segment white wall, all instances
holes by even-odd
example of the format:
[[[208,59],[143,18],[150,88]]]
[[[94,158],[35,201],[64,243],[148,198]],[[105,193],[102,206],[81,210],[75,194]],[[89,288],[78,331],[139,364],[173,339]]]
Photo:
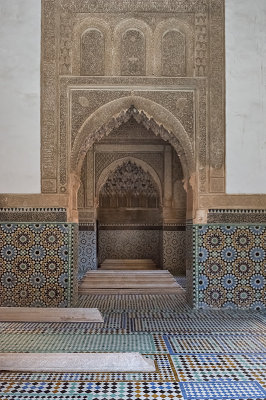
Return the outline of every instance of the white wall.
[[[41,0],[0,0],[0,193],[40,193],[40,188],[40,36]]]
[[[40,128],[39,117],[40,97],[39,72],[41,0],[0,0],[0,141],[0,193],[38,193],[40,189]],[[266,193],[266,4],[266,0],[226,0],[226,45],[227,135],[226,139],[227,193]]]
[[[227,92],[226,99],[226,108],[227,122],[226,140],[227,188],[227,193],[266,193],[266,0],[226,0],[226,88]]]

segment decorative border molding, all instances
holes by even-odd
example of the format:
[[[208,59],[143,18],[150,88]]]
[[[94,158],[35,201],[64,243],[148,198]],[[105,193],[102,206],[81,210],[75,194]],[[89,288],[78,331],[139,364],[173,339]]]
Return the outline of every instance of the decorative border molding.
[[[178,224],[176,225],[163,225],[163,231],[165,232],[169,231],[167,232],[174,231],[186,231],[186,224]]]
[[[98,229],[101,230],[161,230],[163,229],[162,225],[138,224],[99,224]]]
[[[96,229],[96,225],[93,223],[79,223],[78,226],[79,231],[95,231]]]
[[[211,213],[219,214],[222,213],[233,213],[248,214],[253,213],[266,214],[266,210],[260,209],[209,209],[208,212]]]
[[[11,208],[0,208],[0,221],[3,222],[67,222],[67,210],[64,208],[59,208],[51,207],[53,208],[25,207],[15,207]]]
[[[252,209],[209,209],[207,216],[207,222],[210,223],[248,223],[266,223],[266,210]]]
[[[12,207],[10,208],[0,208],[0,212],[66,212],[66,208],[60,208],[52,207],[48,208],[40,207]]]

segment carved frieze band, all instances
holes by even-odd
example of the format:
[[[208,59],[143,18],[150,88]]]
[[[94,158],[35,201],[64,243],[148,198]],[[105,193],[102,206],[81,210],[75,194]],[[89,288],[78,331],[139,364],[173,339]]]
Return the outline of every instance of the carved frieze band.
[[[57,8],[56,7],[57,3],[56,0],[42,1],[42,40],[41,83],[41,149],[42,147],[41,160],[42,192],[53,193],[57,192],[57,132],[57,95],[58,91],[57,84],[58,79],[57,68],[57,47],[56,43],[58,34],[56,23]]]
[[[184,12],[182,13],[191,12],[205,12],[208,8],[209,0],[182,0],[174,1],[164,0],[138,1],[132,2],[132,0],[108,0],[108,2],[105,0],[59,0],[62,10],[74,13],[108,13],[112,12],[116,13],[137,12],[149,12],[153,13],[174,12]]]
[[[210,138],[209,144],[210,150],[210,170],[211,178],[224,178],[225,137],[224,95],[224,65],[225,61],[224,56],[224,0],[210,0],[209,16],[210,34],[209,40],[210,52],[210,70],[208,75],[209,77],[209,103],[210,127],[209,126]],[[215,180],[215,184],[211,185],[211,192],[224,192],[224,179]]]

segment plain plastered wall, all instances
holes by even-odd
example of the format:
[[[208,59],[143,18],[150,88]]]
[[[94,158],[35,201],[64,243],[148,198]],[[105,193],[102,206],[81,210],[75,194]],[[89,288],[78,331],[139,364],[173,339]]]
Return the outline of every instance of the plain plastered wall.
[[[266,0],[226,0],[226,106],[226,167],[227,193],[237,194],[242,193],[266,193]]]
[[[40,42],[41,0],[0,0],[0,125],[0,193],[40,193],[40,81]],[[266,0],[226,0],[226,111],[227,115],[226,152],[226,177],[228,193],[266,193],[266,62]]]
[[[0,141],[0,193],[40,193],[40,52],[41,0],[0,0]]]

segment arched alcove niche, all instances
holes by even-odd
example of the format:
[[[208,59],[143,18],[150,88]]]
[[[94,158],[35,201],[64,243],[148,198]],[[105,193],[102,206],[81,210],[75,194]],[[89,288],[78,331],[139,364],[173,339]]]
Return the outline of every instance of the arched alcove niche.
[[[143,125],[166,142],[170,143],[176,152],[180,160],[182,166],[184,177],[184,187],[188,196],[187,219],[193,211],[193,199],[195,168],[193,147],[184,128],[178,119],[171,113],[159,104],[141,97],[135,96],[130,96],[119,99],[106,104],[98,109],[96,112],[89,116],[80,129],[75,139],[71,156],[71,164],[69,180],[70,201],[69,208],[69,219],[73,221],[78,221],[77,202],[77,193],[80,183],[81,168],[85,157],[88,151],[93,145],[109,135],[111,131],[132,118]]]
[[[96,18],[92,18],[90,17],[83,20],[75,26],[73,32],[72,55],[72,74],[77,76],[82,75],[110,75],[111,73],[112,46],[111,38],[112,36],[111,29],[108,23],[103,20]],[[91,45],[96,47],[90,51],[93,52],[93,57],[89,61],[95,63],[94,67],[89,68],[87,73],[82,58],[84,55],[84,37],[93,35],[91,42]],[[100,66],[100,71],[93,73],[93,70],[97,71]]]
[[[186,23],[175,18],[171,18],[158,24],[155,30],[154,34],[155,52],[154,50],[155,58],[155,75],[160,76],[160,75],[167,76],[194,76],[194,36],[193,29]]]
[[[149,56],[153,53],[153,36],[151,28],[144,21],[133,18],[129,18],[122,21],[115,27],[113,45],[114,43],[113,52],[113,56],[112,75],[124,76],[131,75],[153,75],[153,57]]]

